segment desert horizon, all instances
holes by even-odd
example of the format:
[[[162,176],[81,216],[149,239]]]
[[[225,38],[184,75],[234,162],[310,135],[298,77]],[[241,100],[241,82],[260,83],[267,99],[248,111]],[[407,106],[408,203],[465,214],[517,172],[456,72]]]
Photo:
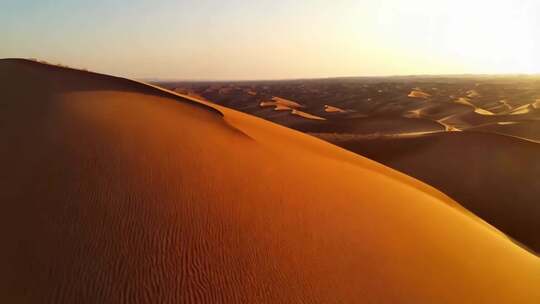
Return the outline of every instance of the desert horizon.
[[[416,79],[426,79],[442,81],[446,79],[489,78],[493,79],[516,78],[525,78],[534,79],[540,77],[540,72],[525,72],[479,73],[469,72],[467,73],[452,73],[428,74],[424,73],[410,74],[381,74],[365,75],[361,74],[347,75],[320,76],[310,77],[306,76],[292,77],[279,76],[274,78],[243,78],[239,79],[231,78],[222,78],[218,79],[206,78],[185,78],[171,77],[167,78],[157,77],[133,77],[130,79],[150,83],[160,83],[164,84],[177,83],[243,83],[266,82],[306,81],[329,80],[362,80],[399,79],[411,78]],[[90,69],[85,65],[77,66],[73,66],[52,60],[30,57],[31,58],[14,57],[2,59],[20,59],[86,71],[107,74],[107,72]]]
[[[0,138],[0,303],[465,303],[540,304],[540,77],[539,2],[532,0],[351,1],[180,1],[166,0],[60,1],[8,0],[0,13]]]

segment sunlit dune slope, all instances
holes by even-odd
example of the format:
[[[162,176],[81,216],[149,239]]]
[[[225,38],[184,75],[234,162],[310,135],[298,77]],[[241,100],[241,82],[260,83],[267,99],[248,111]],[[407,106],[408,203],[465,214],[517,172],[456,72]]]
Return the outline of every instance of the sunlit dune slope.
[[[501,230],[540,254],[540,202],[540,164],[538,160],[540,149],[538,144],[511,137],[481,132],[448,132],[411,138],[380,140],[340,142],[341,146],[371,158],[406,173],[434,186],[459,201],[462,205]]]
[[[431,97],[431,95],[422,91],[418,89],[414,89],[416,90],[411,91],[408,97],[417,98],[427,98]]]
[[[333,106],[329,105],[324,105],[324,111],[328,113],[346,113],[347,111],[338,107]]]
[[[540,260],[507,239],[504,235],[458,208],[456,204],[428,186],[381,165],[311,137],[225,108],[201,103],[128,80],[17,60],[0,60],[0,166],[0,241],[0,299],[5,303],[324,303],[538,303],[540,299]]]

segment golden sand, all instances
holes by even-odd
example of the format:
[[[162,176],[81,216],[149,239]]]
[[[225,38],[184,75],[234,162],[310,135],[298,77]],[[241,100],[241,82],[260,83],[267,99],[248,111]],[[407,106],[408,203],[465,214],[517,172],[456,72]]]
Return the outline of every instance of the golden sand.
[[[238,112],[127,80],[16,60],[4,60],[0,62],[0,163],[2,170],[0,181],[0,237],[3,246],[0,254],[0,299],[4,302],[104,303],[540,303],[540,260],[508,240],[504,235],[470,214],[436,190],[405,175],[314,138]]]

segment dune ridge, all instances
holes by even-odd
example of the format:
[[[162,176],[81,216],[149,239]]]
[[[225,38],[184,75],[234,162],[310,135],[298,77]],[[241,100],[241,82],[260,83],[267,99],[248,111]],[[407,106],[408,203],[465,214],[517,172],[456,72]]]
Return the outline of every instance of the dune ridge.
[[[249,82],[228,82],[220,84],[175,82],[157,84],[166,87],[188,87],[214,102],[305,132],[381,162],[389,166],[414,176],[443,191],[510,236],[536,252],[540,252],[538,228],[530,223],[540,223],[536,187],[532,186],[540,173],[534,146],[528,143],[540,143],[540,116],[538,98],[540,94],[540,78],[522,76],[412,77],[352,78]],[[301,101],[307,111],[328,120],[305,120],[274,111],[260,110],[257,102],[277,95]],[[425,90],[432,96],[428,98],[409,98],[408,92]],[[328,104],[347,109],[347,113],[328,112],[324,110]],[[256,90],[262,94],[258,97],[246,96],[242,90]],[[489,185],[494,178],[505,181],[501,187]],[[221,87],[234,88],[225,94],[216,94]],[[514,168],[523,168],[524,174],[514,172]],[[454,163],[453,168],[446,168],[446,163]],[[450,134],[455,132],[468,132],[462,135]],[[414,154],[425,156],[415,160]],[[505,212],[491,212],[494,210],[508,210]],[[508,163],[519,164],[509,168]],[[478,168],[478,172],[468,173]]]
[[[324,111],[330,113],[346,113],[349,111],[340,108],[338,107],[333,106],[329,105],[324,105]]]
[[[418,88],[414,89],[408,94],[408,97],[414,98],[418,98],[427,99],[431,97],[431,95],[430,94],[425,92]]]
[[[322,141],[242,113],[128,80],[18,60],[0,60],[0,136],[5,139],[0,150],[1,173],[0,184],[0,236],[5,247],[0,253],[0,299],[6,302],[105,303],[282,303],[299,302],[322,303],[358,302],[401,303],[537,303],[540,299],[540,260],[507,239],[502,233],[460,209],[457,204],[435,189],[396,171]]]
[[[536,231],[540,231],[540,207],[537,198],[540,194],[540,184],[536,178],[540,173],[540,165],[536,162],[532,162],[540,152],[540,148],[537,144],[512,137],[484,132],[460,132],[431,134],[413,138],[400,138],[360,141],[353,138],[345,138],[340,141],[330,138],[333,142],[406,173],[432,185],[456,199],[465,207],[500,229],[535,252],[540,252],[540,242]],[[435,162],[441,163],[437,167],[430,165]]]

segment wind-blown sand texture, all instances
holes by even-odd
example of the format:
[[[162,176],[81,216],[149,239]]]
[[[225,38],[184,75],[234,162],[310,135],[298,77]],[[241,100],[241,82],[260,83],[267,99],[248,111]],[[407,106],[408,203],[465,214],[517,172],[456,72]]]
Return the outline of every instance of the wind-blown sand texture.
[[[5,303],[410,303],[538,303],[540,299],[540,260],[532,255],[434,189],[403,174],[322,141],[245,114],[124,79],[17,60],[1,60],[0,65],[0,134],[1,138],[0,221],[2,248],[0,252],[0,299]]]
[[[213,83],[160,83],[165,87],[188,86],[210,100],[318,137],[411,175],[437,188],[458,201],[479,216],[540,255],[540,188],[537,184],[540,169],[540,76],[465,76],[443,76],[367,77],[277,81]],[[257,102],[278,95],[300,102],[306,111],[326,119],[326,121],[301,119],[269,110],[261,110]],[[324,106],[329,105],[347,109],[347,113],[327,112]],[[409,93],[419,91],[429,94],[429,98],[410,98]],[[241,92],[246,89],[258,91],[257,98]],[[219,93],[219,87],[235,88],[226,94]]]

